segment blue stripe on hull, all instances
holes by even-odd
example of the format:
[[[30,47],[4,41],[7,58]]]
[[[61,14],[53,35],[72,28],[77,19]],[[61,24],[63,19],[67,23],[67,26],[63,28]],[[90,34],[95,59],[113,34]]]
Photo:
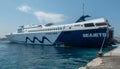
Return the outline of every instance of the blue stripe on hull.
[[[92,34],[97,33],[106,33],[106,28],[99,28],[101,29],[97,29],[85,30],[78,30],[74,31],[76,30],[72,31],[63,31],[57,39],[55,43],[58,44],[62,43],[63,44],[70,46],[79,46],[82,47],[80,46],[94,47],[100,47],[102,44],[104,37],[102,37],[102,35],[97,36],[99,37],[83,37],[83,34],[87,34],[92,33]],[[108,37],[106,37],[107,35],[105,37],[107,38],[106,39],[104,45],[108,45],[109,43],[108,42],[110,38]]]

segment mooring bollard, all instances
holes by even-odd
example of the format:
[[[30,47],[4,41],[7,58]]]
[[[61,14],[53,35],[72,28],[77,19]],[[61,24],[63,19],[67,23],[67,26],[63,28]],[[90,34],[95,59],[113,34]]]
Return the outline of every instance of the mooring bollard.
[[[98,52],[97,57],[102,57],[103,55],[103,53],[102,52]]]

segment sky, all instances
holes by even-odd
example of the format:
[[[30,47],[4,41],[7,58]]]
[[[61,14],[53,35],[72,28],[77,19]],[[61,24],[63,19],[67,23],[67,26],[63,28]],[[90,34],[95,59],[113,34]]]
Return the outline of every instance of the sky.
[[[108,20],[112,27],[113,26],[115,31],[115,35],[120,36],[120,7],[120,0],[0,0],[0,37],[2,37],[9,33],[14,32],[17,30],[18,26],[25,25],[47,24],[48,23],[61,24],[74,23],[79,17],[83,15],[83,3],[85,4],[84,9],[84,14],[89,15],[92,17],[88,19],[103,18],[109,19]]]

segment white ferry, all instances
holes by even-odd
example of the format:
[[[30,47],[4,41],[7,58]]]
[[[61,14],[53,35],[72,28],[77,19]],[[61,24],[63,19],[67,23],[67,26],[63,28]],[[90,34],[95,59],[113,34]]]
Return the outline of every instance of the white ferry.
[[[74,23],[59,25],[54,25],[51,23],[44,25],[35,25],[19,26],[19,27],[17,31],[18,32],[16,32],[6,35],[9,40],[9,41],[17,43],[33,44],[50,45],[58,45],[62,44],[66,46],[81,46],[94,47],[92,46],[96,47],[100,47],[102,44],[104,40],[104,46],[110,45],[110,41],[113,37],[113,30],[110,25],[107,19],[101,18],[90,20],[85,21],[84,19],[86,18],[82,18],[81,19],[77,21],[76,22],[78,23]],[[82,19],[82,22],[81,20]]]

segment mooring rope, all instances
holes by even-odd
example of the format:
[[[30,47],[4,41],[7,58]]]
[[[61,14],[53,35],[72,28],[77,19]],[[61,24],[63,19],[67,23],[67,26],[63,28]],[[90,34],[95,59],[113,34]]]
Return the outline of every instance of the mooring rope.
[[[107,39],[108,31],[108,26],[109,26],[107,22],[107,24],[106,35],[107,36],[103,38],[103,41],[100,49],[98,53],[98,57],[102,57],[102,52],[105,41],[106,37]]]

